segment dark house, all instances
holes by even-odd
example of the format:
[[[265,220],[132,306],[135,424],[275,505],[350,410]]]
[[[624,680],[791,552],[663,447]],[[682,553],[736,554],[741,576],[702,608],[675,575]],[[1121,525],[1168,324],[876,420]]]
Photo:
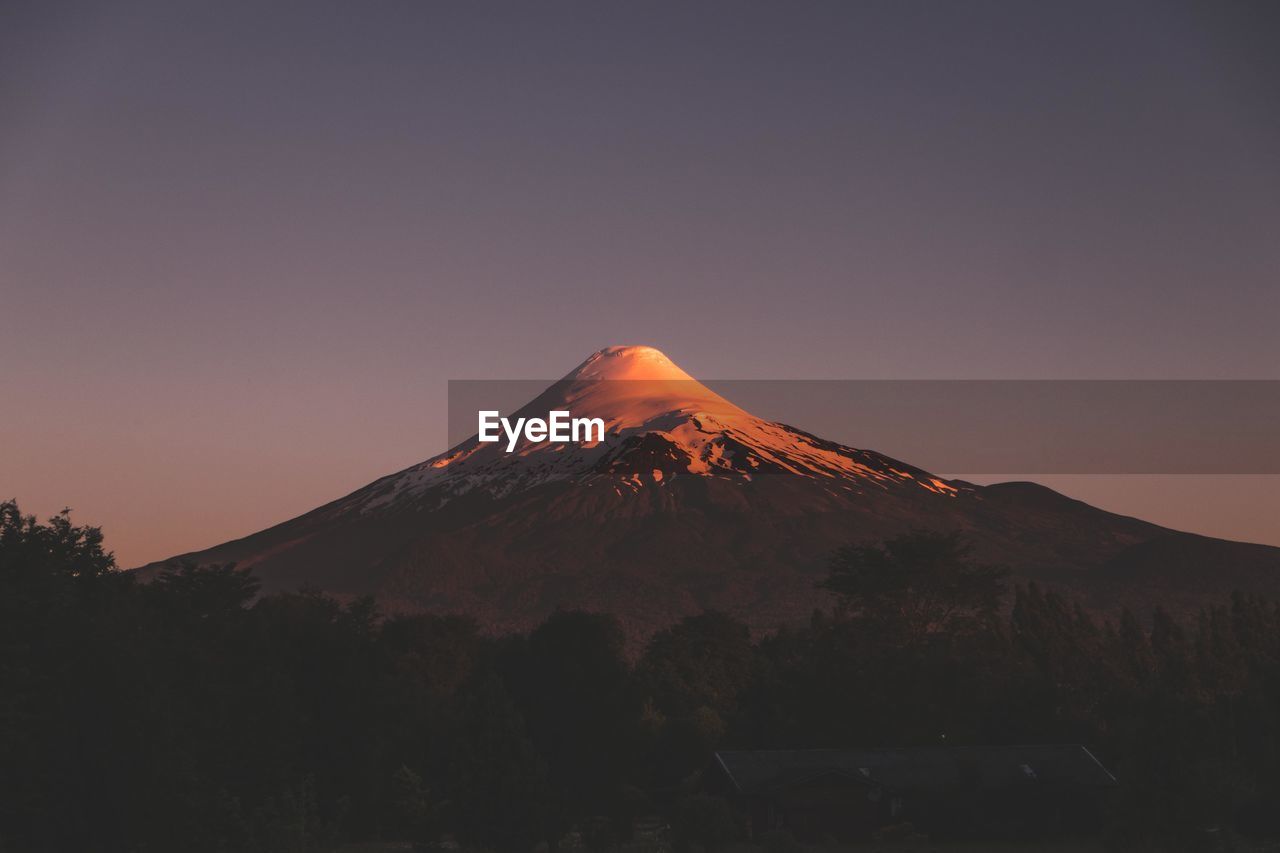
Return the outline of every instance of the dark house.
[[[887,826],[906,823],[933,837],[982,838],[1087,834],[1098,829],[1105,792],[1116,785],[1115,777],[1082,745],[1001,746],[731,751],[717,752],[709,786],[726,796],[748,815],[753,833],[786,828],[799,839],[814,840],[829,836],[843,841],[864,838]]]

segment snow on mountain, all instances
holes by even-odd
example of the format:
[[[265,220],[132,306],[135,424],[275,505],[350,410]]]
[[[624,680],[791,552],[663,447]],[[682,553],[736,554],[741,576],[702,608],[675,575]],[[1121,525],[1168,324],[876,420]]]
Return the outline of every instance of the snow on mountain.
[[[860,492],[867,488],[910,488],[952,497],[967,486],[946,481],[873,452],[853,449],[823,440],[792,427],[753,416],[694,379],[659,350],[646,346],[611,346],[597,352],[510,417],[546,417],[551,410],[567,410],[575,417],[603,418],[606,426],[606,441],[582,443],[519,442],[511,454],[502,443],[482,443],[475,435],[445,453],[377,481],[344,501],[348,509],[369,512],[404,501],[432,500],[440,507],[454,497],[479,488],[498,498],[550,482],[572,478],[617,491],[667,485],[679,477],[707,477],[748,482],[757,477],[780,473],[820,478],[829,492]]]

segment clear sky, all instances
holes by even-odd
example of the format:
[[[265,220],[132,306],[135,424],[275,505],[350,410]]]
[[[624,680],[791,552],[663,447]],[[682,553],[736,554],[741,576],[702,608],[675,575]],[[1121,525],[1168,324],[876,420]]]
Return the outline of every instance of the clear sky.
[[[443,449],[447,379],[559,376],[602,345],[647,342],[696,376],[734,378],[1280,378],[1280,17],[1275,3],[1091,2],[652,3],[184,2],[71,3],[7,0],[0,8],[0,492],[41,515],[70,504],[81,520],[101,523],[125,566],[213,544],[292,516]],[[1060,486],[1098,504],[1199,531],[1280,543],[1275,478],[1075,480]]]

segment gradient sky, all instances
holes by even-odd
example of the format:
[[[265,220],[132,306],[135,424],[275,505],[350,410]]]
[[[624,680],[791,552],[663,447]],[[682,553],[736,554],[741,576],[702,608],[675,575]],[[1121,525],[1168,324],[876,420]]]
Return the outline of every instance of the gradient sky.
[[[602,345],[657,345],[696,377],[747,378],[1280,378],[1280,17],[1271,3],[724,3],[122,2],[110,4],[6,1],[0,11],[0,489],[40,515],[70,504],[81,520],[101,523],[124,566],[206,546],[273,524],[444,449],[447,379],[559,376]],[[1280,544],[1275,478],[1041,478],[1098,504],[1180,527]]]

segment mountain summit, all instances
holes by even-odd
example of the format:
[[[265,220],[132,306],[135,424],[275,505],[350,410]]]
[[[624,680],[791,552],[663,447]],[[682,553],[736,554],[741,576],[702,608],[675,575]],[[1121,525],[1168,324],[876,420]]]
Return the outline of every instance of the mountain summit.
[[[470,613],[494,631],[528,627],[559,607],[602,610],[618,614],[634,639],[706,607],[725,610],[762,629],[803,619],[826,600],[816,587],[831,552],[843,544],[880,540],[914,528],[965,531],[984,559],[1009,565],[1019,577],[1063,588],[1109,608],[1127,599],[1146,608],[1155,599],[1176,607],[1196,607],[1206,596],[1241,588],[1280,592],[1280,549],[1207,539],[1099,510],[1029,482],[980,486],[943,478],[870,450],[851,448],[748,413],[694,379],[658,350],[645,345],[600,349],[512,416],[543,417],[555,409],[605,421],[605,440],[584,443],[520,442],[512,451],[474,436],[444,453],[381,479],[341,499],[249,537],[176,558],[201,564],[234,562],[254,570],[268,590],[310,585],[340,596],[375,594],[386,610]],[[149,578],[172,560],[140,569]]]
[[[657,348],[643,345],[611,346],[597,351],[563,378],[568,381],[629,380],[654,380],[695,381],[691,376],[680,368]]]

